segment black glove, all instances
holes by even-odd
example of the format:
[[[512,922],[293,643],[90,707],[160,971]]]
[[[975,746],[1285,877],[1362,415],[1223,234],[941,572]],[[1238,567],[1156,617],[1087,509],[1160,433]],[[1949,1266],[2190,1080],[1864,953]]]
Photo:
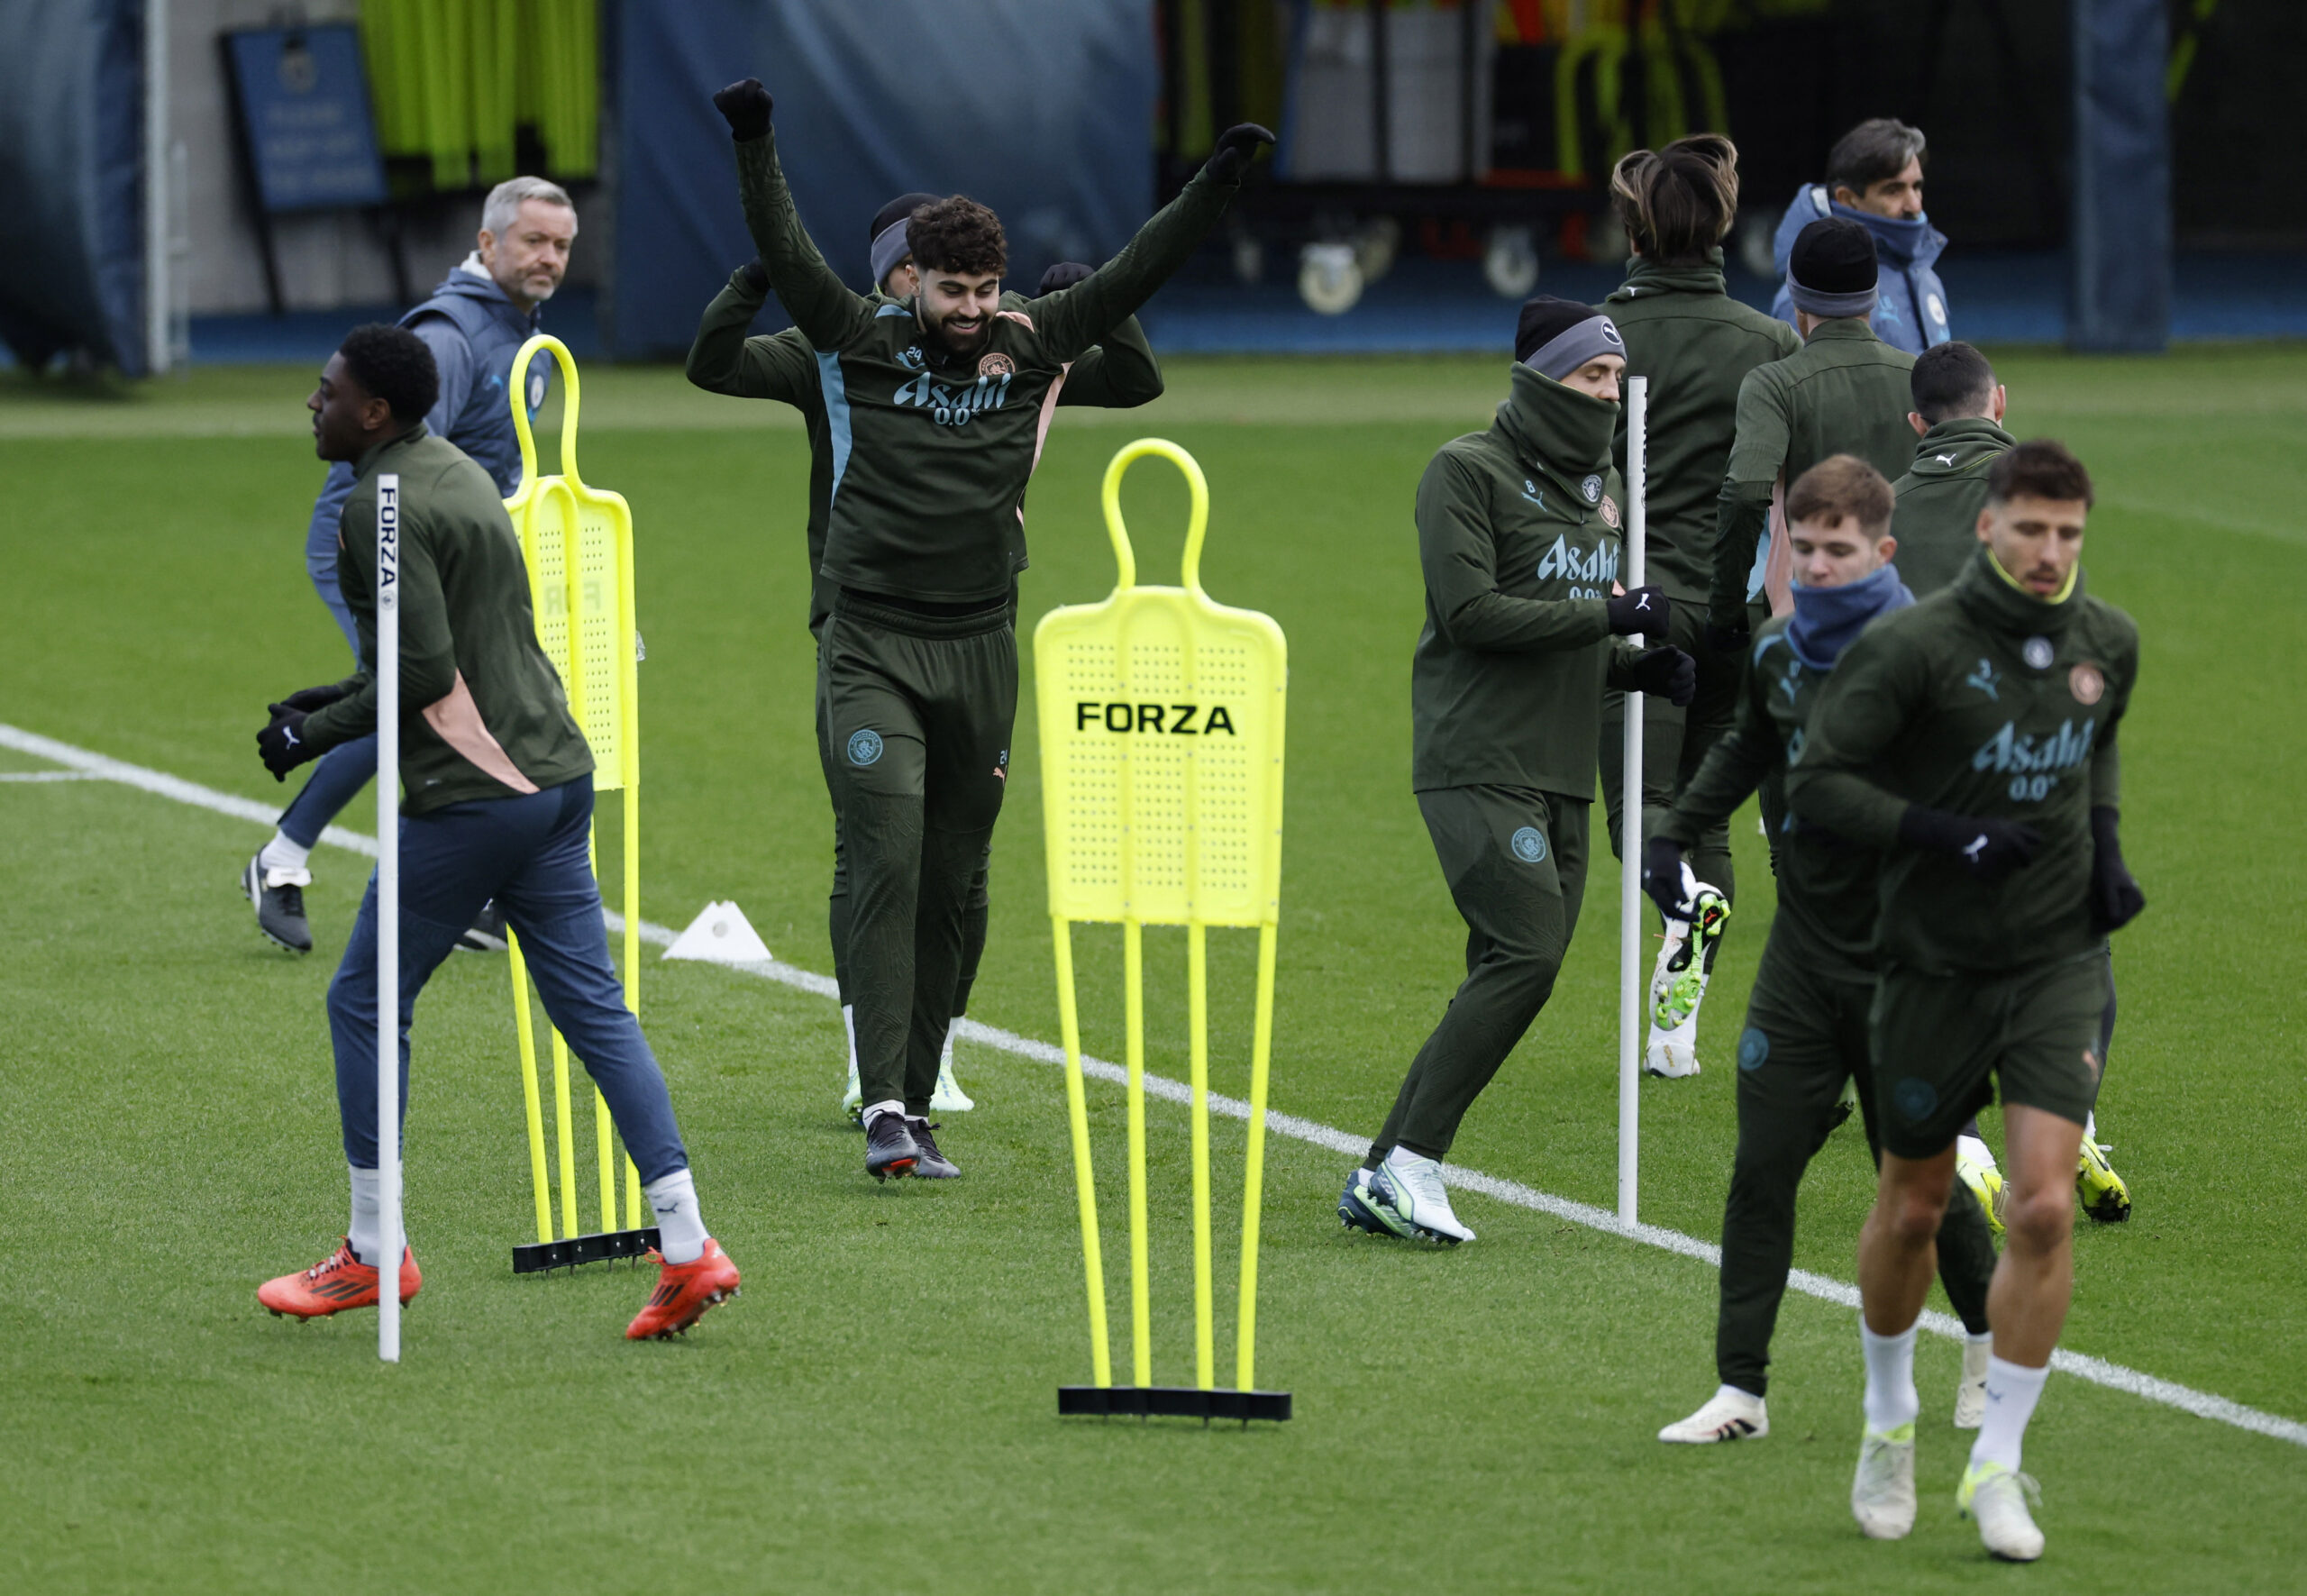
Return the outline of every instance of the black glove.
[[[1721,625],[1710,619],[1704,624],[1703,635],[1705,645],[1715,653],[1742,653],[1751,641],[1751,631],[1744,626],[1732,628]]]
[[[1681,844],[1663,836],[1652,838],[1646,844],[1640,876],[1643,889],[1668,919],[1689,918],[1689,896],[1684,884],[1684,851]]]
[[[1910,804],[1900,817],[1899,841],[1907,847],[1955,854],[1962,858],[1974,880],[1984,885],[1993,885],[2030,862],[2042,846],[2040,834],[2029,825],[2000,818],[1967,816]]]
[[[1272,145],[1277,137],[1264,127],[1253,123],[1241,123],[1228,128],[1219,138],[1203,169],[1214,181],[1236,184],[1262,145]]]
[[[1061,261],[1049,267],[1040,279],[1037,294],[1044,296],[1073,286],[1092,275],[1093,268],[1079,262]]]
[[[329,684],[298,690],[269,707],[270,713],[278,715],[284,709],[295,710],[308,715],[349,696],[347,688],[340,684]]]
[[[743,283],[747,292],[765,297],[771,290],[771,283],[764,263],[757,257],[739,268],[735,275]]]
[[[714,105],[730,126],[734,141],[743,142],[761,138],[769,132],[774,100],[758,78],[749,78],[722,88],[712,96]]]
[[[1661,647],[1643,650],[1622,672],[1621,679],[1626,689],[1665,697],[1677,707],[1687,706],[1696,696],[1696,661],[1677,647]]]
[[[1644,586],[1622,594],[1613,595],[1605,599],[1610,634],[1617,635],[1645,634],[1654,639],[1667,636],[1672,605],[1661,588],[1655,586]]]
[[[2142,891],[2122,861],[2118,836],[2119,810],[2113,806],[2099,806],[2091,810],[2091,826],[2095,848],[2090,892],[2093,924],[2096,928],[2109,932],[2125,926],[2143,910],[2146,901]]]
[[[303,738],[302,730],[307,713],[282,703],[269,706],[273,719],[256,736],[261,760],[278,781],[284,781],[287,772],[318,755]]]

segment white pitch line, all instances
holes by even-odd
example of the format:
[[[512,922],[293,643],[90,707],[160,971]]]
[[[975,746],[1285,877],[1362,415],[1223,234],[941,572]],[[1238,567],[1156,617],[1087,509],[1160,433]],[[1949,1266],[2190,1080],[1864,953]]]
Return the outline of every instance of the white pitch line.
[[[2238,1428],[2307,1448],[2307,1425],[2090,1355],[2058,1349],[2051,1366],[2073,1377]],[[68,771],[111,780],[187,805],[269,826],[277,824],[277,808],[0,723],[0,745],[64,766]],[[1719,1246],[1662,1227],[1622,1223],[1615,1213],[1463,1166],[1443,1165],[1446,1183],[1507,1203],[1719,1267]],[[1270,1108],[1266,1121],[1270,1132],[1357,1160],[1367,1152],[1367,1138]],[[957,1037],[1059,1068],[1066,1062],[1062,1047],[965,1017],[957,1026]],[[728,967],[831,999],[838,995],[834,979],[775,960]],[[1788,1284],[1799,1292],[1855,1311],[1860,1304],[1856,1287],[1809,1271],[1794,1270]],[[374,858],[377,843],[369,836],[331,825],[320,840],[351,853]],[[1149,1073],[1144,1077],[1147,1095],[1177,1103],[1191,1102],[1188,1084]],[[1126,1081],[1121,1065],[1084,1054],[1084,1075],[1112,1082]],[[1244,1100],[1212,1092],[1208,1099],[1213,1112],[1247,1122],[1249,1108]],[[1926,1310],[1922,1327],[1941,1336],[1961,1337],[1964,1327],[1951,1316]],[[653,946],[669,947],[679,934],[668,927],[643,921],[640,936]],[[611,930],[623,930],[622,917],[611,910],[606,916]]]

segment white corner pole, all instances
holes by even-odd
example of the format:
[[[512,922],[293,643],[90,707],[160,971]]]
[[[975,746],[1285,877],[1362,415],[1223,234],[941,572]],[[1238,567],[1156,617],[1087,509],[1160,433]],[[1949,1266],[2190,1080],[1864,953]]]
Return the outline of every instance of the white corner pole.
[[[400,1359],[400,1308],[397,1286],[403,1248],[397,1031],[399,942],[398,763],[400,750],[400,706],[398,581],[400,485],[397,472],[378,478],[376,616],[377,795],[377,1101],[381,1254],[378,1263],[378,1356],[393,1363]]]
[[[1621,794],[1621,890],[1619,1109],[1618,1216],[1628,1226],[1637,1221],[1640,1053],[1642,1044],[1641,905],[1639,873],[1643,845],[1644,695],[1631,691],[1625,696]],[[1644,585],[1646,526],[1646,377],[1630,378],[1626,399],[1628,419],[1626,561],[1624,584],[1629,591]],[[1631,640],[1639,647],[1646,639],[1639,634]]]

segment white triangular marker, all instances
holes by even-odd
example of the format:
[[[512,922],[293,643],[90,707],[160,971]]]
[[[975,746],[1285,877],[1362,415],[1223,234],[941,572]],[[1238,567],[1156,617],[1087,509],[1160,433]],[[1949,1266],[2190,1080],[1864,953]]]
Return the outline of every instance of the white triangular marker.
[[[773,956],[734,901],[710,903],[661,955],[664,960],[688,960],[734,964],[768,963]]]

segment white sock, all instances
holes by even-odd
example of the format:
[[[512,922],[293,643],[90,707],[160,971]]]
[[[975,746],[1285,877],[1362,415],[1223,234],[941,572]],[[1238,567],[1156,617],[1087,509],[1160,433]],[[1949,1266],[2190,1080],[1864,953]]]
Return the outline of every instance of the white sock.
[[[266,886],[277,886],[287,884],[308,885],[310,880],[307,866],[311,850],[296,844],[281,832],[278,831],[259,855],[260,865],[266,872]]]
[[[379,1170],[348,1166],[351,1195],[351,1217],[347,1237],[358,1261],[374,1266],[379,1266],[383,1246]]]
[[[1432,1160],[1417,1154],[1404,1145],[1397,1144],[1388,1154],[1385,1161],[1387,1164],[1401,1170],[1413,1170],[1423,1164],[1439,1163],[1440,1160]]]
[[[2029,1368],[1991,1355],[1988,1364],[1985,1409],[1980,1432],[1970,1455],[1970,1464],[1999,1463],[2015,1472],[2020,1468],[2024,1432],[2047,1382],[2048,1367]]]
[[[1714,1400],[1719,1401],[1734,1399],[1762,1405],[1764,1400],[1763,1396],[1729,1384],[1719,1385]]]
[[[1868,1429],[1885,1434],[1914,1421],[1919,1414],[1919,1401],[1913,1379],[1913,1358],[1918,1331],[1916,1326],[1897,1336],[1879,1336],[1861,1322],[1862,1341],[1866,1372],[1865,1411]]]
[[[858,1060],[856,1047],[853,1004],[843,1004],[842,1010],[848,1047],[848,1066],[851,1076],[854,1078],[858,1072]]]
[[[2095,1111],[2087,1111],[2084,1135],[2085,1142],[2096,1142]]]
[[[1965,1135],[1958,1135],[1956,1141],[1958,1154],[1966,1155],[1989,1170],[1994,1170],[1999,1168],[1993,1153],[1982,1139]]]
[[[655,1216],[661,1237],[660,1249],[667,1263],[677,1264],[691,1263],[702,1255],[708,1236],[702,1219],[690,1171],[683,1167],[646,1184],[643,1189]]]
[[[898,1099],[889,1099],[865,1106],[862,1110],[861,1117],[863,1124],[869,1128],[876,1118],[886,1113],[897,1113],[901,1118],[905,1117],[903,1101]]]

